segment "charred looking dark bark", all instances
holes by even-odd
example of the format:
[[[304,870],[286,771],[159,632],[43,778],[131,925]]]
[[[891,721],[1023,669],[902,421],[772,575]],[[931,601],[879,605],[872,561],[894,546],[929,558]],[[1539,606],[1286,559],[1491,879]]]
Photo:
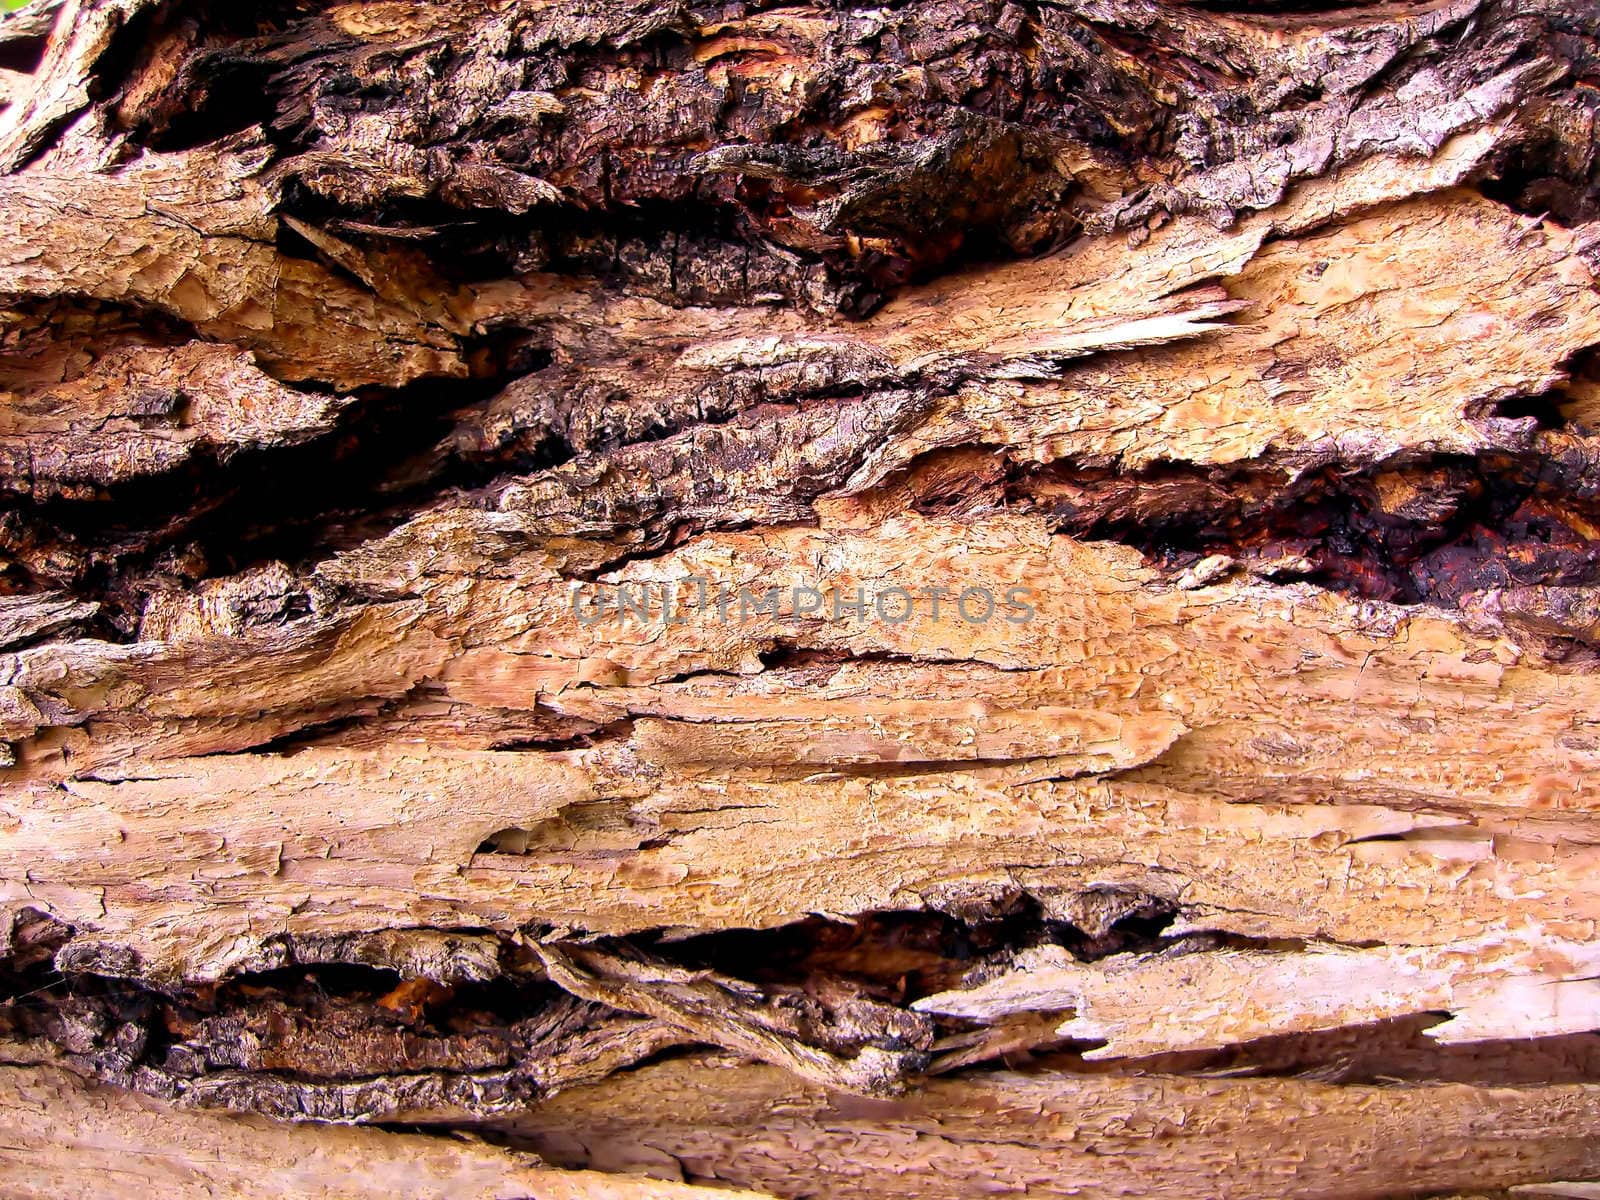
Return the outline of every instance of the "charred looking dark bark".
[[[1573,224],[1593,217],[1594,147],[1580,135],[1594,91],[1567,85],[1594,72],[1592,14],[1536,5],[1453,5],[1310,37],[1300,59],[1253,44],[1250,28],[1199,9],[926,5],[820,16],[757,47],[755,63],[778,63],[804,80],[787,102],[728,77],[686,31],[736,17],[685,8],[619,8],[596,16],[436,14],[402,36],[365,41],[306,5],[233,6],[138,5],[97,65],[98,108],[120,155],[191,148],[259,131],[271,148],[282,212],[374,252],[401,248],[451,279],[490,280],[530,269],[589,279],[597,289],[696,305],[792,305],[860,315],[887,289],[963,262],[1040,251],[1086,229],[1197,209],[1222,222],[1273,203],[1296,178],[1329,174],[1381,151],[1420,152],[1490,116],[1514,125],[1483,176],[1489,194]],[[179,472],[130,479],[84,466],[53,478],[19,459],[5,537],[12,591],[56,588],[110,603],[104,631],[129,637],[148,592],[281,559],[298,566],[372,535],[440,495],[681,430],[693,418],[662,411],[593,432],[516,396],[554,393],[590,421],[627,394],[586,380],[592,347],[563,351],[550,330],[506,331],[461,351],[476,379],[359,396],[307,444],[266,452],[205,447]],[[1393,580],[1369,563],[1353,591],[1408,600],[1454,598],[1450,581]],[[756,378],[723,402],[728,413],[809,393]],[[128,319],[168,346],[193,337],[158,314],[109,309],[95,324]],[[622,511],[613,522],[652,522],[666,537],[717,525],[668,511]],[[1120,534],[1129,518],[1078,504],[1064,527]],[[130,419],[155,430],[184,423],[182,389]],[[9,371],[17,386],[50,368],[24,340]],[[317,249],[284,223],[278,240],[289,255],[316,258]],[[861,112],[883,123],[882,136],[851,149]],[[1410,145],[1385,132],[1404,92]],[[1179,527],[1143,490],[1144,521]],[[26,55],[34,25],[22,24],[9,44]],[[282,497],[273,480],[291,475],[310,483]],[[856,464],[844,462],[814,487],[834,486]],[[1348,574],[1333,566],[1316,577],[1339,587]],[[644,78],[658,81],[648,101],[631,89]]]
[[[1354,1158],[1392,1160],[1396,1196],[1600,1177],[1600,1014],[1593,859],[1600,633],[1600,6],[1540,0],[1428,0],[1377,6],[1076,0],[854,4],[39,0],[0,21],[0,920],[0,1112],[88,1111],[89,1140],[43,1148],[43,1168],[82,1175],[158,1101],[193,1172],[221,1195],[267,1186],[205,1175],[273,1126],[207,1124],[203,1109],[264,1114],[326,1148],[329,1121],[479,1134],[567,1165],[818,1196],[1373,1194],[1390,1186]],[[578,619],[575,589],[696,579],[740,594],[830,588],[835,608],[646,626]],[[1030,590],[1037,619],[1013,628],[842,620],[839,594],[897,584]],[[425,1150],[403,1139],[336,1143],[351,1165]],[[600,1197],[623,1185],[601,1173],[552,1184]],[[19,1116],[0,1118],[9,1155],[38,1140]]]
[[[86,1072],[187,1106],[261,1112],[284,1118],[448,1123],[513,1116],[561,1090],[696,1044],[694,1037],[663,1022],[575,999],[548,981],[533,955],[478,933],[463,933],[456,969],[435,980],[408,978],[404,967],[387,966],[376,945],[284,946],[285,966],[243,974],[215,986],[158,991],[133,980],[49,969],[49,956],[70,942],[70,933],[33,916],[15,930],[4,1028],[10,1037],[43,1039]],[[1127,897],[1123,914],[1092,933],[1043,916],[1024,894],[1004,913],[975,922],[929,912],[866,914],[850,925],[818,919],[774,930],[721,933],[678,942],[649,937],[602,944],[614,952],[662,956],[679,968],[717,973],[761,994],[763,1004],[792,1021],[797,1035],[819,1048],[846,1049],[853,1037],[915,1037],[933,1049],[925,1063],[936,1075],[993,1061],[1082,1074],[1104,1069],[1081,1057],[1099,1042],[1037,1036],[1026,1050],[999,1039],[985,1048],[978,1022],[911,1013],[911,1003],[969,980],[995,976],[1024,948],[1058,944],[1085,962],[1132,954],[1187,955],[1253,947],[1251,939],[1223,934],[1163,934],[1172,914],[1150,897]],[[1130,1065],[1138,1071],[1271,1077],[1312,1076],[1327,1083],[1460,1082],[1491,1086],[1593,1082],[1600,1069],[1600,1034],[1571,1035],[1531,1046],[1507,1042],[1443,1048],[1422,1035],[1441,1015],[1423,1014],[1357,1029],[1267,1038],[1219,1050],[1164,1055]],[[848,1003],[877,1008],[878,1030],[846,1032],[841,1013]]]

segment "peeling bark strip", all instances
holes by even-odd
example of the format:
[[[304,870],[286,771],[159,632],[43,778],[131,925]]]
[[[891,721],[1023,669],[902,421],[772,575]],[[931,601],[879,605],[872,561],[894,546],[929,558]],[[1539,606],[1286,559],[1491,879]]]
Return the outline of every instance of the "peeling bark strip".
[[[1128,0],[939,0],[883,6],[465,0],[457,4],[42,0],[0,19],[0,1089],[0,1189],[8,1195],[651,1197],[746,1194],[780,1197],[1588,1195],[1600,1184],[1600,411],[1600,6],[1539,0],[1256,6]]]
[[[615,1079],[608,1088],[569,1092],[512,1127],[516,1144],[534,1146],[559,1161],[614,1171],[691,1172],[728,1185],[764,1188],[780,1195],[805,1195],[814,1163],[830,1164],[829,1193],[847,1197],[964,1197],[1011,1192],[1050,1197],[1118,1194],[1178,1198],[1202,1193],[1251,1200],[1343,1195],[1384,1196],[1471,1189],[1472,1194],[1526,1195],[1520,1184],[1533,1177],[1589,1179],[1600,1169],[1600,1133],[1592,1085],[1501,1088],[1445,1084],[1416,1088],[1333,1086],[1300,1080],[1139,1077],[996,1071],[930,1081],[912,1098],[873,1101],[822,1092],[770,1068],[712,1060],[661,1063]]]
[[[132,1093],[97,1086],[54,1067],[0,1068],[0,1129],[4,1130],[7,1151],[0,1158],[0,1181],[8,1195],[27,1199],[89,1194],[113,1200],[159,1195],[177,1200],[246,1197],[328,1200],[405,1195],[434,1200],[508,1200],[531,1196],[543,1200],[726,1200],[758,1193],[630,1179],[597,1172],[552,1170],[531,1154],[512,1152],[479,1142],[326,1126],[280,1124],[249,1116],[227,1116],[176,1111]]]

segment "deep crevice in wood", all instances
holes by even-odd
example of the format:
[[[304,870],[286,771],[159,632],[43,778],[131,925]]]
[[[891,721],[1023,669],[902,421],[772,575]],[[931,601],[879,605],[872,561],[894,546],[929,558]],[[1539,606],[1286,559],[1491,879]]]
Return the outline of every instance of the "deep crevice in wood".
[[[0,22],[0,897],[5,905],[0,1191],[36,1166],[52,1199],[112,1160],[131,1193],[265,1189],[290,1145],[339,1168],[277,1189],[386,1187],[396,1161],[462,1180],[459,1195],[688,1196],[693,1189],[546,1170],[528,1157],[804,1196],[958,1198],[986,1189],[1056,1195],[1411,1196],[1600,1176],[1595,853],[1600,563],[1599,15],[1555,0],[1428,0],[1389,5],[941,1],[881,5],[427,4],[81,0],[46,45],[51,4]],[[578,619],[574,591],[694,578],[732,589],[1026,584],[1037,618],[1013,626],[893,624],[779,609],[658,626]],[[504,1150],[401,1130],[488,1132]],[[353,1139],[312,1121],[387,1123]],[[301,1123],[213,1120],[207,1106]]]

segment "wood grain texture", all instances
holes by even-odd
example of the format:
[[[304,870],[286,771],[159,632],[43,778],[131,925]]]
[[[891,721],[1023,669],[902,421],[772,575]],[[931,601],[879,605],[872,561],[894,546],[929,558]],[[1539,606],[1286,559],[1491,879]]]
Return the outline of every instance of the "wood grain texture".
[[[775,1196],[1510,1196],[1593,1185],[1600,1071],[1600,169],[1600,10],[1539,0],[1248,6],[1139,0],[947,0],[879,6],[468,0],[455,4],[68,0],[0,18],[0,1048],[8,1190],[69,1195],[123,1154],[114,1188],[180,1194],[350,1194],[340,1188],[461,1195],[668,1196],[726,1183]]]
[[[397,1190],[421,1198],[488,1200],[585,1200],[704,1200],[708,1197],[753,1196],[757,1193],[623,1179],[611,1174],[550,1169],[534,1158],[469,1140],[456,1141],[335,1126],[287,1125],[251,1116],[175,1112],[133,1093],[92,1085],[56,1068],[17,1069],[0,1068],[5,1147],[0,1150],[0,1181],[9,1196],[33,1198],[89,1193],[110,1198],[158,1195],[180,1198],[284,1197],[299,1200],[390,1196]]]
[[[655,1066],[610,1084],[605,1093],[569,1092],[527,1118],[520,1136],[565,1160],[676,1177],[680,1171],[728,1184],[768,1187],[779,1194],[803,1194],[820,1173],[830,1194],[852,1197],[961,1196],[1025,1189],[1043,1196],[1188,1196],[1197,1189],[1229,1200],[1330,1195],[1393,1196],[1398,1170],[1416,1191],[1517,1185],[1533,1170],[1587,1177],[1597,1170],[1595,1133],[1600,1095],[1587,1085],[1520,1089],[1442,1085],[1408,1088],[1336,1087],[1293,1080],[1221,1080],[989,1073],[932,1082],[913,1099],[867,1101],[808,1088],[772,1068],[692,1061]]]

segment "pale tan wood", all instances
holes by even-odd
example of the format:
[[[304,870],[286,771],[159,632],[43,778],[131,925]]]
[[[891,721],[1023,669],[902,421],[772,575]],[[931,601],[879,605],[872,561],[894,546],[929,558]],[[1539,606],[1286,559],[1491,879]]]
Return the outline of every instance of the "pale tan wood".
[[[993,1072],[931,1082],[910,1098],[869,1101],[801,1084],[775,1068],[680,1059],[559,1096],[513,1128],[552,1156],[609,1169],[695,1177],[798,1196],[821,1185],[828,1194],[869,1200],[892,1197],[955,1198],[1008,1190],[1046,1197],[1214,1197],[1238,1200],[1393,1194],[1398,1180],[1412,1194],[1536,1184],[1600,1172],[1600,1090],[1592,1085],[1536,1088],[1335,1086],[1289,1079],[1214,1080]]]
[[[1600,453],[1593,378],[1600,335],[1592,68],[1600,18],[1582,6],[1422,0],[1356,8],[1081,1],[738,9],[532,0],[251,6],[71,0],[0,22],[0,967],[0,1123],[17,1195],[77,1195],[103,1170],[123,1193],[696,1195],[622,1177],[635,1170],[798,1196],[1370,1196],[1577,1188],[1599,1173],[1600,880]],[[737,613],[583,617],[586,597],[724,587]],[[944,619],[839,611],[855,594],[946,588]],[[489,1127],[594,1170],[570,1174],[470,1138]],[[1025,596],[1027,617],[969,620],[949,595]],[[427,1124],[437,1137],[328,1127],[325,1122]]]
[[[176,1110],[128,1091],[95,1085],[55,1067],[0,1067],[0,1189],[16,1200],[91,1195],[111,1200],[143,1200],[153,1195],[174,1200],[260,1197],[275,1200],[354,1200],[402,1195],[427,1200],[700,1200],[757,1193],[692,1187],[592,1172],[551,1169],[531,1154],[510,1152],[478,1141],[335,1126],[278,1124],[259,1117]]]
[[[618,934],[666,924],[705,929],[777,925],[806,915],[925,905],[936,897],[1010,882],[1071,914],[1082,896],[1126,888],[1179,905],[1182,925],[1254,936],[1433,947],[1434,974],[1405,998],[1341,998],[1338,970],[1326,982],[1346,1022],[1442,1008],[1473,1014],[1442,1033],[1490,1038],[1587,1028],[1593,969],[1586,943],[1599,912],[1592,846],[1571,837],[1594,803],[1585,764],[1597,705],[1594,677],[1540,668],[1512,638],[1475,635],[1456,617],[1354,606],[1313,590],[1238,581],[1187,591],[1160,582],[1129,553],[1048,538],[1030,519],[973,526],[902,520],[880,528],[721,536],[651,561],[651,573],[789,584],[818,562],[848,564],[849,580],[918,579],[952,571],[995,590],[1037,579],[1035,621],[1015,626],[841,623],[782,615],[723,625],[712,615],[648,633],[630,619],[580,625],[559,582],[532,575],[473,586],[475,604],[430,630],[428,600],[400,602],[390,619],[331,623],[289,658],[247,638],[198,691],[177,665],[193,659],[180,644],[100,651],[98,695],[129,697],[126,717],[99,712],[92,737],[69,737],[74,778],[51,782],[63,760],[31,756],[27,804],[11,803],[12,906],[45,905],[79,930],[71,952],[114,972],[213,980],[262,960],[267,938],[341,935],[380,927],[486,925],[506,930],[540,918]],[[394,695],[434,674],[462,701],[636,720],[626,744],[565,753],[427,750],[406,743],[261,756],[181,757],[211,730],[237,735],[211,706],[221,671],[236,672],[228,703],[249,708],[251,686],[281,702],[294,698],[296,658],[304,698],[326,704],[392,672]],[[571,806],[596,804],[617,814],[614,840],[547,854],[479,852],[499,830],[556,824]],[[834,668],[819,694],[809,673],[768,679],[755,654],[776,643],[904,661]],[[20,682],[88,664],[53,647],[19,654]],[[1561,981],[1565,1016],[1536,1017],[1514,996]],[[195,718],[165,753],[159,741],[132,759],[133,739],[178,716]],[[1505,982],[1455,993],[1449,981],[1479,974],[1491,949],[1505,964]],[[1281,1010],[1225,1041],[1317,1026]],[[411,587],[449,596],[471,560]],[[1218,1042],[1149,1033],[1134,1053]],[[1262,970],[1294,974],[1294,959],[1268,953]],[[1360,953],[1306,961],[1360,964]]]
[[[1591,942],[1561,943],[1491,935],[1438,947],[1358,949],[1316,944],[1301,952],[1216,951],[1178,946],[1165,957],[1119,956],[1084,965],[1054,945],[1022,952],[1012,970],[967,990],[943,993],[915,1002],[916,1009],[991,1021],[1021,1012],[1072,1012],[1076,1015],[1058,1028],[1058,1035],[1107,1043],[1085,1054],[1087,1058],[1128,1057],[1226,1046],[1272,1035],[1353,1025],[1421,1012],[1452,1012],[1454,1019],[1428,1029],[1428,1036],[1447,1042],[1537,1037],[1586,1032],[1600,1026],[1600,961]]]

